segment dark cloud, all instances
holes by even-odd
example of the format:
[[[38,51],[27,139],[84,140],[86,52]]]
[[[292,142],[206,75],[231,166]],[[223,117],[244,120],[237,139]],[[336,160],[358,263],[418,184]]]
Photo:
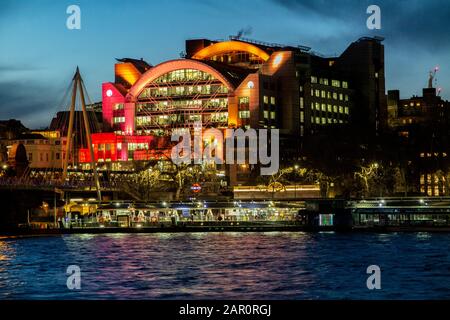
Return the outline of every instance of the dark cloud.
[[[56,111],[61,108],[59,105],[62,98],[61,94],[56,88],[44,86],[30,81],[22,80],[20,81],[4,81],[0,82],[0,119],[20,119],[27,126],[33,128],[45,126],[49,124]],[[57,100],[59,96],[60,101]]]
[[[26,72],[31,71],[42,70],[43,68],[35,66],[27,65],[20,65],[22,66],[4,64],[0,64],[0,74],[4,74],[10,72]]]
[[[447,40],[450,33],[450,25],[448,21],[450,18],[450,1],[446,0],[431,0],[427,1],[419,0],[402,1],[384,0],[342,0],[338,1],[332,0],[271,0],[271,1],[300,15],[307,13],[317,15],[327,19],[331,18],[353,26],[355,34],[365,33],[369,34],[374,32],[365,28],[365,21],[368,16],[365,11],[369,5],[374,4],[380,6],[382,15],[382,30],[375,33],[385,36],[387,41],[391,41],[397,44],[404,43],[416,47],[420,47],[433,51],[446,49],[450,46],[450,42]]]

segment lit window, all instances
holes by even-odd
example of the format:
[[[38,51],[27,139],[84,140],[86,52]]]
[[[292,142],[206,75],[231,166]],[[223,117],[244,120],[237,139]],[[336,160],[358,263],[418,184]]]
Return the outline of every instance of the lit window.
[[[273,110],[270,114],[271,119],[275,119],[276,117],[276,112],[274,111]]]
[[[248,104],[249,102],[249,97],[245,96],[247,97],[239,97],[239,104]]]
[[[339,106],[339,113],[343,113],[344,111],[343,112],[343,107],[341,106]]]
[[[125,117],[114,117],[114,123],[124,123],[125,121]]]
[[[316,97],[320,97],[320,90],[316,89],[315,91],[315,95]]]
[[[336,100],[338,99],[338,95],[335,91],[333,94],[333,99]]]
[[[275,105],[276,104],[276,100],[275,97],[271,97],[270,100],[271,105]]]
[[[322,98],[326,98],[326,93],[323,89],[321,92],[321,96]]]
[[[303,109],[304,107],[304,98],[302,97],[300,97],[300,108]]]
[[[328,104],[328,112],[332,112],[332,105],[330,104]]]
[[[345,114],[349,114],[349,109],[350,108],[346,107],[345,106],[344,111]]]
[[[339,100],[342,101],[344,100],[343,94],[341,92],[339,95]]]
[[[342,88],[343,88],[347,89],[348,87],[348,82],[344,81],[342,83]]]
[[[317,83],[317,77],[313,76],[311,76],[311,83]]]
[[[300,113],[300,122],[303,123],[304,123],[304,113],[302,110]]]
[[[317,101],[315,104],[315,109],[318,111],[320,111],[320,105]]]
[[[239,118],[243,119],[247,119],[250,118],[250,111],[246,110],[244,111],[239,111]]]
[[[269,99],[268,96],[264,96],[263,99],[264,103],[267,104],[269,103]]]
[[[266,109],[264,112],[264,118],[267,119],[269,118],[269,113]]]
[[[335,87],[340,87],[341,85],[339,80],[332,80],[332,86]]]
[[[321,105],[322,111],[326,111],[326,104],[323,104]]]

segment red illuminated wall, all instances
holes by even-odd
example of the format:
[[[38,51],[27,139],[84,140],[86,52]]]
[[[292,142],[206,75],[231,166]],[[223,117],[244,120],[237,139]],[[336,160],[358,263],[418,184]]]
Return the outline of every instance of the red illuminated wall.
[[[115,104],[120,103],[125,103],[125,98],[119,90],[111,83],[103,83],[102,88],[102,103],[103,121],[113,127],[113,108]],[[110,96],[107,95],[108,90],[111,90],[112,95]]]
[[[171,146],[168,144],[167,139],[150,136],[131,136],[117,135],[114,133],[98,133],[96,134],[92,134],[92,141],[94,148],[94,158],[97,163],[101,158],[104,162],[109,158],[111,162],[122,161],[128,161],[128,144],[133,143],[143,143],[148,145],[148,150],[134,150],[131,159],[139,161],[165,157],[170,155]],[[90,162],[89,149],[79,149],[79,159],[81,163],[86,163]],[[106,145],[109,145],[109,150],[106,150]],[[101,144],[103,148],[99,148]]]

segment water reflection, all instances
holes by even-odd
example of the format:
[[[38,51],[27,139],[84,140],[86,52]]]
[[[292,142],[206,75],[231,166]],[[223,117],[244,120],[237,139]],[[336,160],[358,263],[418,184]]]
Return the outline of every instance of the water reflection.
[[[53,238],[19,239],[0,241],[0,297],[6,299],[195,299],[375,299],[392,297],[397,299],[432,298],[449,298],[450,294],[445,288],[450,288],[450,236],[445,234],[429,236],[414,234],[383,234],[295,233],[231,233],[76,235]],[[367,267],[370,263],[380,265],[383,271],[383,290],[379,292],[368,291],[365,285]],[[67,265],[79,265],[82,271],[82,291],[70,291],[65,287]]]

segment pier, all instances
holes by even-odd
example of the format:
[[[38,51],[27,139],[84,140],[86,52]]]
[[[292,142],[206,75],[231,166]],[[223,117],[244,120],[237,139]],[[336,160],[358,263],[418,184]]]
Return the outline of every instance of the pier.
[[[311,199],[292,201],[242,201],[238,200],[222,201],[205,201],[201,200],[178,202],[168,202],[164,201],[152,202],[121,201],[99,202],[94,198],[85,199],[73,199],[67,204],[55,210],[49,209],[46,216],[42,207],[28,214],[25,221],[12,228],[3,229],[1,235],[51,235],[68,234],[135,233],[219,232],[273,232],[277,231],[306,232],[334,231],[351,232],[450,232],[450,199],[444,198],[400,198],[363,200]]]

